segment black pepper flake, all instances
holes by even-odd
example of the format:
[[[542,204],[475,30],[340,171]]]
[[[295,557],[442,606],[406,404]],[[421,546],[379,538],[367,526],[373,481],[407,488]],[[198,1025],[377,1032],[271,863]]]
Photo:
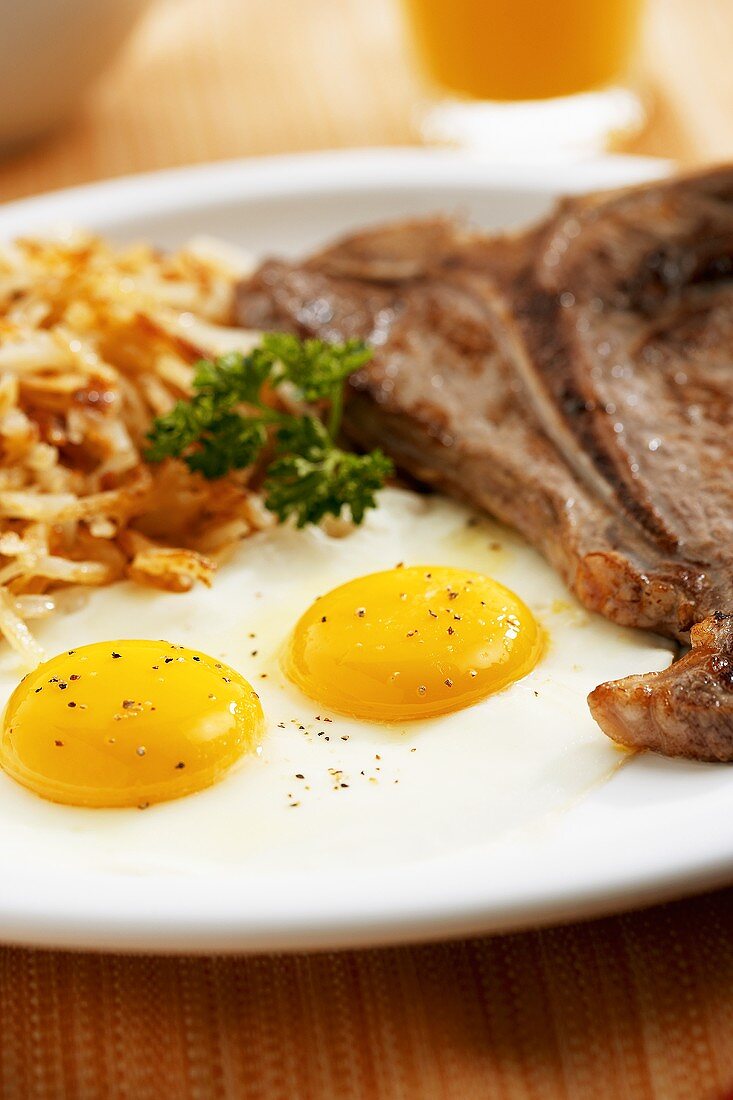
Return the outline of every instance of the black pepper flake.
[[[195,655],[193,655],[192,658],[193,661],[199,663],[200,663],[201,658],[199,656]]]
[[[177,770],[183,769],[185,768],[185,764],[183,761],[179,761],[175,766],[176,771]]]
[[[284,729],[285,728],[285,724],[284,722],[280,722],[278,723],[277,724],[278,728]]]
[[[349,736],[347,735],[341,735],[341,740],[345,742],[346,742],[349,740]]]
[[[152,668],[154,670],[158,670],[159,668],[159,666],[157,665],[153,665]]]
[[[425,695],[428,688],[424,685],[420,685],[417,690],[419,695]]]
[[[258,654],[258,650],[254,650],[250,652],[252,657],[256,657]]]
[[[121,658],[121,654],[115,651],[113,651],[111,655],[113,659],[119,659]]]
[[[125,699],[127,700],[123,700],[122,705],[124,709],[129,709],[135,705],[134,700]]]
[[[328,723],[332,723],[333,719],[329,717],[325,717],[324,716],[323,721]]]
[[[535,690],[533,693],[535,697],[539,697],[539,692]]]
[[[401,561],[396,564],[395,568],[399,569],[404,567],[404,562]]]
[[[417,629],[413,629],[413,630],[407,632],[407,633],[406,637],[410,638],[414,636],[414,635],[418,633]]]
[[[38,693],[42,691],[42,687],[38,687],[35,689],[35,693]]]
[[[70,681],[78,681],[80,678],[80,674],[71,674],[69,678]]]
[[[366,614],[366,609],[362,607],[356,609],[356,613],[357,617],[363,618]]]
[[[173,662],[173,658],[171,657],[165,657],[164,659],[164,663],[171,663]]]
[[[67,703],[67,707],[71,708],[75,708],[77,704],[73,701],[71,701]]]
[[[295,773],[295,778],[302,780],[305,778],[303,773]]]
[[[340,785],[341,788],[348,788],[349,784],[344,782],[341,782]]]
[[[54,676],[50,678],[48,682],[51,683],[57,683],[58,681],[58,677],[56,676]]]
[[[265,679],[267,678],[267,674],[265,673],[261,673],[259,677],[261,679]]]
[[[75,651],[76,650],[71,650],[66,652],[68,653],[66,654],[70,655],[74,655]]]
[[[428,609],[428,614],[433,618],[438,618],[438,617],[437,613],[436,613],[430,609]]]
[[[231,678],[224,676],[222,676],[222,678],[223,682],[227,683],[231,683]]]
[[[326,616],[322,616],[320,621],[322,622],[320,623],[325,623],[327,622],[327,618]]]
[[[448,687],[452,687],[453,685],[453,681],[449,678],[444,679],[444,684]]]
[[[454,614],[453,617],[455,621],[461,621],[462,617],[463,616],[459,615]]]
[[[64,745],[63,741],[59,740],[55,740],[53,744],[57,747],[64,747]]]
[[[147,802],[142,802],[138,805],[138,809],[143,810],[147,809],[149,807],[150,803],[146,801]]]
[[[449,600],[453,600],[458,597],[459,593],[455,591],[448,591],[448,596]]]
[[[65,682],[61,682],[61,680],[58,685],[59,689],[63,691],[67,689],[69,685]]]
[[[450,635],[453,635],[454,633],[455,632],[453,627],[451,626],[450,625],[447,629],[447,633]]]

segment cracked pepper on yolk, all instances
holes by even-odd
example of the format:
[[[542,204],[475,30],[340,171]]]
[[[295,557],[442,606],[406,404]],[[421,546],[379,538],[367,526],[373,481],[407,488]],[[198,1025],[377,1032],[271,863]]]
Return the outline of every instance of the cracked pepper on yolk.
[[[9,775],[44,798],[68,804],[99,807],[142,806],[186,795],[216,782],[244,752],[256,748],[263,730],[263,712],[253,687],[237,672],[206,654],[162,641],[130,640],[89,645],[57,655],[24,678],[10,697],[3,719],[0,762]]]
[[[285,672],[305,694],[333,710],[357,718],[385,721],[398,721],[430,717],[462,709],[524,677],[538,661],[543,647],[543,632],[530,611],[514,593],[485,575],[455,568],[425,566],[394,569],[361,577],[342,585],[314,602],[295,626],[284,655]]]

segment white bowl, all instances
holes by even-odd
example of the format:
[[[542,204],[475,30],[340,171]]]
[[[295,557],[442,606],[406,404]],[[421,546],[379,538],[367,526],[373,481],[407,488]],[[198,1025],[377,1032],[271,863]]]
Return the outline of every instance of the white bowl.
[[[0,0],[0,147],[6,147],[36,137],[60,122],[75,105],[84,91],[102,71],[126,39],[149,0]]]

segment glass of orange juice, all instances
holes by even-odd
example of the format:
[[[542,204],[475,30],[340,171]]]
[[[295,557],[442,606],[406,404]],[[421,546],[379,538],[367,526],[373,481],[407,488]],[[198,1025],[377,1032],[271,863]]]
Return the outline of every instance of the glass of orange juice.
[[[642,0],[403,0],[409,32],[419,65],[433,90],[433,104],[426,114],[422,131],[427,139],[468,145],[503,158],[513,155],[521,159],[585,154],[604,147],[612,134],[637,130],[644,119],[640,98],[624,84],[637,35]]]

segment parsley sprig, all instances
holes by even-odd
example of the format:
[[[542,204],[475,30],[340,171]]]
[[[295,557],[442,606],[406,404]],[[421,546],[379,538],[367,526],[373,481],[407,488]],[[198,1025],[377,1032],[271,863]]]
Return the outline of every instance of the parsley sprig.
[[[335,345],[316,340],[301,340],[289,334],[267,334],[250,354],[231,353],[197,363],[193,383],[193,396],[154,421],[148,437],[147,461],[157,462],[169,457],[182,458],[191,470],[213,480],[233,470],[247,468],[259,461],[268,443],[273,451],[264,472],[265,505],[282,521],[293,515],[299,527],[318,522],[326,515],[339,515],[347,507],[355,524],[361,523],[367,510],[375,506],[375,494],[392,471],[392,462],[379,450],[360,455],[341,450],[336,444],[342,412],[345,379],[371,359],[371,352],[360,340]],[[326,408],[326,421],[314,414],[298,415],[273,406],[272,395],[284,385],[297,401]]]

